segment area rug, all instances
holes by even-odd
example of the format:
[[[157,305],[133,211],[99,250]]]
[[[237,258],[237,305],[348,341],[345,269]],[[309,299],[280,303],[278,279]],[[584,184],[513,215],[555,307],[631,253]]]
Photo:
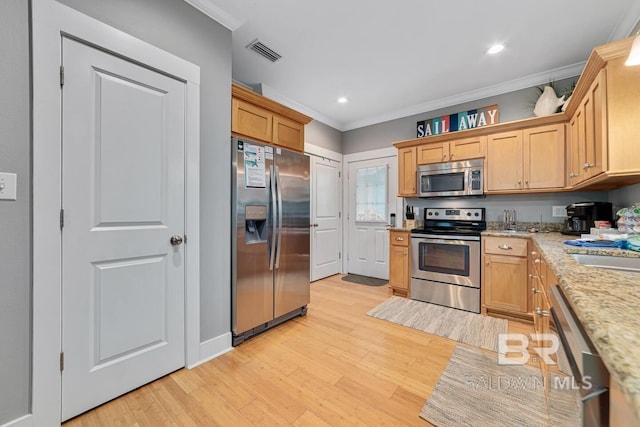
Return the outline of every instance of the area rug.
[[[371,310],[367,314],[374,317],[392,322],[463,343],[494,351],[498,351],[498,334],[507,333],[508,324],[505,319],[500,319],[418,301],[394,296]]]
[[[353,283],[361,284],[371,286],[382,286],[387,284],[388,280],[365,276],[361,275],[352,274],[348,274],[344,276],[343,275],[342,280],[347,281]]]
[[[524,365],[497,365],[497,354],[458,345],[431,395],[420,413],[420,417],[439,427],[468,426],[558,426],[568,427],[580,425],[578,395],[576,391],[557,390],[553,393],[552,404],[548,406],[545,399],[545,387],[553,387],[543,382],[539,369]]]

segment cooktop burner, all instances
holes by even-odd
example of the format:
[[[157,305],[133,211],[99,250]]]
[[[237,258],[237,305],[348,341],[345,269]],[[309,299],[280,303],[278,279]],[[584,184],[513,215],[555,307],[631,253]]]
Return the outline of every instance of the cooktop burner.
[[[412,233],[427,234],[443,234],[480,235],[481,232],[486,229],[485,212],[485,208],[425,208],[424,213],[424,224],[423,228],[415,229],[411,230]]]

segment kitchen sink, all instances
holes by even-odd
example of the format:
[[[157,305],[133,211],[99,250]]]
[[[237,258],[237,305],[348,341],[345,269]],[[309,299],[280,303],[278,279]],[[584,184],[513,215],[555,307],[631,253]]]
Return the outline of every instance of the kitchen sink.
[[[587,266],[615,270],[640,273],[640,258],[634,257],[624,257],[600,255],[584,254],[570,254],[578,263]]]

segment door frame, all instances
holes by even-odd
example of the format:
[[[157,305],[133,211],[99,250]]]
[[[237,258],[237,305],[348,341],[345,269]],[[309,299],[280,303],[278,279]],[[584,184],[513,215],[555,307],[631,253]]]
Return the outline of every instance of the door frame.
[[[340,163],[340,167],[339,169],[340,175],[339,180],[344,183],[343,159],[344,155],[319,146],[307,143],[305,143],[305,154],[326,159]],[[343,198],[340,194],[339,199],[339,210],[342,216],[341,220],[339,222],[339,228],[340,249],[342,252],[344,237],[343,223],[342,219],[346,215],[342,215],[344,212]],[[310,240],[310,252],[311,256],[310,271],[310,278],[311,280],[313,265],[313,237]],[[342,262],[345,257],[343,251],[340,262],[340,272],[343,272]],[[342,185],[339,191],[343,191],[344,186]],[[313,193],[309,196],[313,201]],[[313,210],[311,210],[311,215],[313,215]],[[313,192],[313,184],[311,187]],[[311,158],[310,161],[314,161]]]
[[[61,382],[60,365],[62,308],[61,303],[61,236],[59,222],[61,195],[61,92],[60,88],[61,36],[65,35],[92,44],[120,57],[135,58],[135,62],[147,66],[184,82],[186,86],[185,171],[185,234],[189,237],[185,250],[185,366],[195,366],[200,360],[200,327],[199,228],[200,70],[198,66],[52,0],[32,0],[32,105],[33,123],[32,127],[33,223],[32,388],[31,418],[24,424],[38,426],[59,425],[61,420]]]
[[[348,174],[350,163],[389,157],[393,157],[397,163],[397,149],[394,147],[388,147],[386,148],[378,149],[344,155],[342,165],[343,169],[342,174],[347,179],[343,179],[343,212],[346,212],[342,219],[343,241],[342,274],[348,273],[348,260],[351,254],[349,252],[349,210],[350,206],[349,193],[349,178]],[[397,197],[398,189],[389,188],[389,191],[393,193],[395,190],[395,210],[393,204],[390,208],[389,214],[396,213],[396,221],[401,220],[402,208],[402,199]]]

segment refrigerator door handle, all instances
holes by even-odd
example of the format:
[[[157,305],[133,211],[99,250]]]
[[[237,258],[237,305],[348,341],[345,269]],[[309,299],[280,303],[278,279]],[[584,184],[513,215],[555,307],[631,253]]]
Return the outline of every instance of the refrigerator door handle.
[[[278,237],[276,257],[275,264],[275,268],[278,269],[279,267],[279,262],[280,258],[282,237],[283,217],[283,211],[282,192],[280,179],[279,174],[279,167],[275,165],[276,183],[277,194],[278,204]]]
[[[271,243],[271,247],[269,265],[269,269],[273,271],[275,263],[276,243],[276,235],[277,231],[276,216],[277,205],[276,204],[276,179],[274,173],[274,167],[272,164],[270,167],[270,183],[269,181],[271,195],[272,211]]]

